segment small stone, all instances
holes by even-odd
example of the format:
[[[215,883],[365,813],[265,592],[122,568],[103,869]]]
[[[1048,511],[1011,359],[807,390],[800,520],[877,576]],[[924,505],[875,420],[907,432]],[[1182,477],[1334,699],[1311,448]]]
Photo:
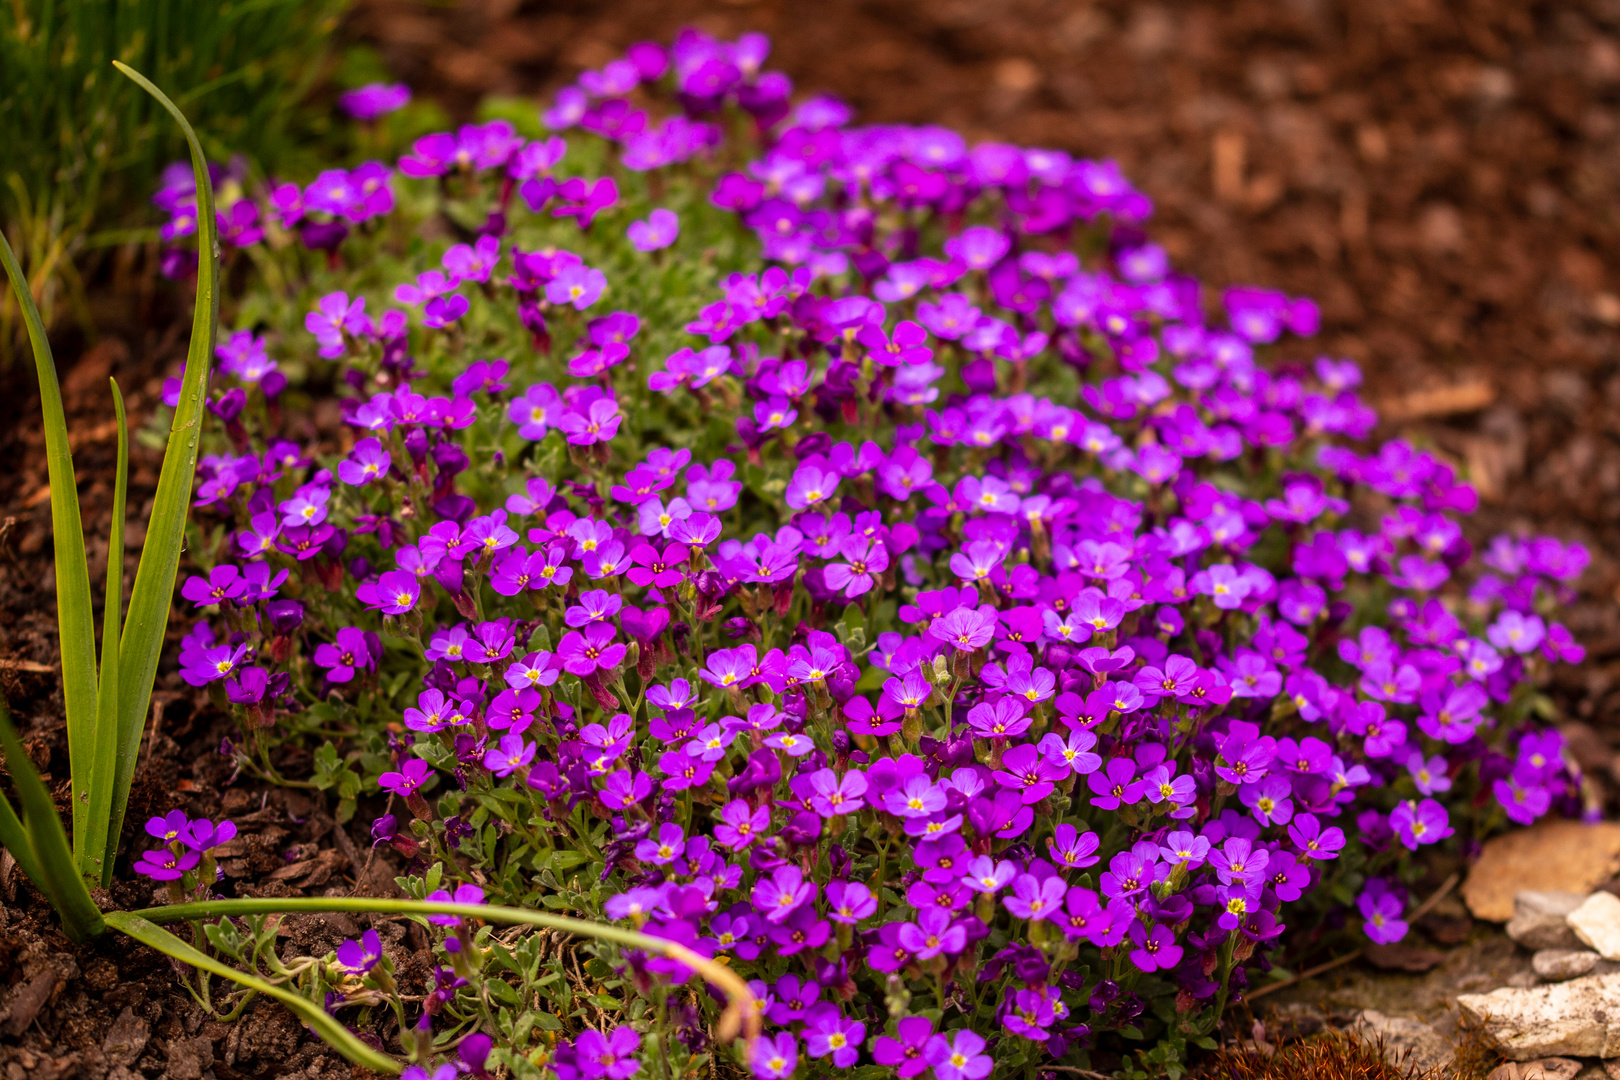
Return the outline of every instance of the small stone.
[[[1595,975],[1529,988],[1502,988],[1487,994],[1459,995],[1457,1003],[1466,1016],[1482,1024],[1486,1038],[1510,1061],[1527,1062],[1550,1056],[1591,1057],[1620,1057],[1620,975]]]
[[[149,1025],[145,1019],[134,1015],[132,1008],[125,1007],[108,1029],[102,1043],[102,1050],[111,1066],[131,1065],[140,1055],[149,1040]]]
[[[1508,936],[1521,945],[1533,951],[1549,949],[1577,949],[1581,943],[1567,923],[1567,916],[1585,901],[1587,894],[1525,890],[1514,896],[1514,915],[1505,928]]]
[[[1547,949],[1536,952],[1532,959],[1533,970],[1541,978],[1549,981],[1558,982],[1591,974],[1599,962],[1598,954],[1584,950]]]
[[[1574,911],[1568,915],[1566,921],[1578,938],[1608,960],[1620,960],[1620,898],[1603,890],[1593,894]]]
[[[1487,841],[1460,892],[1475,918],[1498,922],[1507,922],[1514,915],[1514,897],[1523,890],[1534,889],[1589,893],[1620,869],[1620,822],[1546,821],[1525,829],[1516,829]]]
[[[1499,1066],[1488,1076],[1487,1080],[1578,1080],[1582,1072],[1581,1062],[1566,1058],[1547,1058],[1538,1061],[1523,1063],[1509,1062]]]
[[[1363,1010],[1352,1026],[1352,1030],[1371,1041],[1381,1037],[1387,1060],[1400,1067],[1409,1067],[1420,1073],[1443,1068],[1451,1064],[1454,1054],[1453,1046],[1430,1025],[1408,1017],[1388,1016],[1374,1010]]]

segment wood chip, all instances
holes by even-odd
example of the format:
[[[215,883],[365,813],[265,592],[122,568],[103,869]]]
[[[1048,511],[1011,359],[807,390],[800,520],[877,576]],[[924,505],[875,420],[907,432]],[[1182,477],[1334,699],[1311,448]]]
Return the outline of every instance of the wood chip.
[[[1376,402],[1375,406],[1382,419],[1388,422],[1403,422],[1427,418],[1465,414],[1486,408],[1496,400],[1496,389],[1489,381],[1477,380],[1418,391]]]

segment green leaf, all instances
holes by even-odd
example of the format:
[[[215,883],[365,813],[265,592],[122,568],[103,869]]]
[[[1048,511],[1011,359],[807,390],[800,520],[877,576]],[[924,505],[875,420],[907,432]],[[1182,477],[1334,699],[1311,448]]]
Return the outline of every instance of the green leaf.
[[[312,1028],[322,1039],[354,1064],[379,1072],[399,1074],[403,1067],[400,1062],[367,1046],[337,1020],[311,1001],[277,985],[238,970],[194,948],[179,938],[137,914],[126,912],[110,912],[106,917],[107,924],[132,938],[180,961],[280,1001]]]
[[[52,520],[59,644],[70,763],[74,836],[77,841],[85,836],[84,824],[89,810],[88,787],[92,771],[96,714],[96,659],[88,564],[64,409],[52,353],[31,291],[7,239],[0,232],[0,258],[19,301],[33,349],[42,408]]]
[[[44,892],[62,919],[65,933],[75,941],[85,941],[103,931],[103,918],[79,872],[53,801],[26,754],[10,720],[9,711],[0,702],[0,748],[4,753],[23,811],[19,822],[35,861],[34,883]],[[5,827],[10,829],[13,821],[7,821]]]
[[[123,398],[115,380],[109,379],[114,404],[118,434],[117,458],[110,529],[101,652],[101,671],[89,790],[89,807],[83,834],[75,830],[75,840],[83,837],[79,844],[80,871],[86,876],[100,881],[103,888],[110,886],[117,850],[116,838],[109,842],[112,800],[116,783],[118,714],[120,679],[120,647],[123,586],[124,542],[128,465],[128,428]]]
[[[194,131],[178,108],[154,84],[128,66],[115,61],[116,68],[157,100],[180,125],[189,146],[195,176],[198,247],[197,293],[187,362],[121,640],[117,767],[108,837],[113,846],[120,834],[169,615],[189,509],[199,447],[209,369],[213,357],[218,319],[218,242],[214,200],[207,162]]]

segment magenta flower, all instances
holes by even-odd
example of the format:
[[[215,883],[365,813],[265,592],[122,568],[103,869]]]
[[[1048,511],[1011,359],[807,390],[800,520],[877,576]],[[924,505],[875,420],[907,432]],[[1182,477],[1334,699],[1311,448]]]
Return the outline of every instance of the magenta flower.
[[[916,922],[902,923],[899,929],[899,944],[911,952],[917,960],[926,960],[942,954],[954,955],[966,948],[966,931],[964,926],[954,922],[951,912],[931,906],[919,912]]]
[[[561,658],[564,670],[582,677],[591,675],[600,670],[610,670],[622,662],[626,651],[626,645],[614,641],[615,629],[610,623],[593,623],[582,631],[572,631],[563,636],[556,649],[557,656]]]
[[[756,910],[763,914],[767,922],[774,924],[784,922],[798,907],[814,900],[817,889],[814,882],[805,880],[797,867],[787,865],[776,868],[769,878],[762,878],[756,883],[751,898]]]
[[[986,1039],[971,1030],[964,1028],[929,1041],[927,1055],[937,1080],[984,1080],[994,1068],[993,1058],[981,1052],[986,1048]]]
[[[1028,873],[1018,875],[1013,882],[1013,894],[1002,897],[1002,903],[1015,917],[1038,921],[1054,917],[1059,913],[1065,898],[1067,886],[1061,878],[1053,877],[1041,880]]]
[[[749,1049],[750,1066],[757,1080],[787,1080],[796,1069],[798,1053],[796,1039],[791,1032],[782,1032],[773,1037],[762,1035],[753,1042]]]
[[[232,601],[242,596],[247,588],[247,582],[235,565],[223,564],[210,571],[206,579],[198,576],[189,577],[181,589],[182,596],[199,608]]]
[[[387,615],[401,615],[413,609],[420,597],[420,583],[415,575],[405,570],[383,572],[377,582],[363,584],[356,589],[356,596],[368,609],[380,610]]]
[[[403,798],[407,798],[415,794],[433,773],[428,763],[418,758],[410,758],[403,763],[398,771],[384,772],[379,778],[379,784],[383,789]]]
[[[841,477],[834,471],[807,462],[798,466],[784,494],[788,506],[800,510],[825,502],[837,491]]]
[[[745,849],[763,834],[770,827],[771,815],[769,806],[752,809],[746,799],[734,799],[721,810],[721,822],[715,826],[714,835],[717,841],[730,849],[739,851]]]
[[[559,306],[567,305],[581,311],[593,305],[601,296],[607,285],[606,277],[601,271],[579,264],[564,268],[545,286],[546,301]]]
[[[638,251],[648,252],[665,248],[674,243],[679,233],[679,221],[677,215],[668,209],[658,208],[653,210],[646,221],[636,221],[631,223],[627,230],[627,236]]]
[[[1369,939],[1378,944],[1390,944],[1402,940],[1407,933],[1408,924],[1400,918],[1404,911],[1404,905],[1398,897],[1388,891],[1376,892],[1370,887],[1358,897],[1358,906],[1365,920],[1364,929]]]
[[[551,210],[554,217],[574,217],[580,229],[588,229],[598,214],[617,204],[619,195],[616,183],[612,177],[601,177],[591,183],[580,177],[572,177],[558,186],[557,195],[560,204]]]
[[[828,910],[828,918],[837,922],[853,925],[874,914],[877,908],[877,899],[866,885],[859,882],[833,881],[826,886],[825,892]]]
[[[357,487],[363,486],[388,474],[391,464],[390,455],[383,448],[379,439],[372,437],[357,442],[350,456],[338,465],[338,477],[346,484]]]
[[[933,1043],[943,1043],[945,1039],[934,1034],[932,1021],[925,1017],[907,1016],[898,1020],[896,1037],[884,1035],[876,1037],[872,1045],[873,1057],[878,1064],[895,1067],[901,1080],[918,1075],[929,1068],[929,1058]]]
[[[1435,843],[1453,834],[1446,810],[1433,798],[1426,798],[1419,802],[1408,800],[1400,803],[1390,815],[1390,824],[1407,848],[1415,851],[1420,845]]]
[[[404,107],[411,101],[411,90],[404,84],[371,83],[346,92],[339,97],[339,106],[356,120],[369,121]]]
[[[189,871],[195,868],[200,862],[201,857],[198,851],[188,849],[177,854],[172,849],[165,848],[146,851],[130,867],[137,873],[160,882],[178,881]]]
[[[342,628],[337,633],[335,643],[323,643],[315,648],[312,658],[315,664],[327,669],[327,680],[336,683],[350,682],[358,671],[374,669],[377,658],[372,655],[370,642],[364,632],[355,628]]]
[[[806,1053],[813,1058],[831,1057],[834,1066],[843,1069],[853,1066],[859,1059],[858,1048],[864,1040],[866,1029],[863,1023],[846,1018],[835,1004],[829,1002],[816,1006],[805,1019],[804,1033]]]
[[[865,796],[868,790],[868,783],[865,776],[857,770],[850,771],[841,778],[830,768],[824,768],[810,775],[806,782],[810,790],[809,801],[812,808],[823,817],[830,818],[843,814],[856,813],[866,805]]]
[[[569,444],[586,445],[610,441],[616,435],[624,417],[613,398],[600,398],[593,401],[582,411],[569,411],[562,414],[556,424],[566,434]]]
[[[640,1071],[640,1063],[635,1056],[641,1045],[641,1035],[630,1025],[617,1026],[607,1037],[593,1029],[585,1029],[576,1040],[574,1061],[580,1075],[591,1080],[626,1080]]]

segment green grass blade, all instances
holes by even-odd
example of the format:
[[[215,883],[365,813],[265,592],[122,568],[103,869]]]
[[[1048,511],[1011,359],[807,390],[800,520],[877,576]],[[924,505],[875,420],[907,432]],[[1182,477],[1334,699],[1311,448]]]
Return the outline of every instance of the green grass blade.
[[[185,132],[195,173],[199,256],[194,321],[184,376],[121,639],[117,763],[108,833],[109,863],[118,843],[169,615],[191,499],[202,426],[209,369],[213,357],[218,318],[218,240],[213,194],[205,157],[196,135],[182,113],[162,91],[129,66],[115,62],[117,69],[152,95],[171,115]]]
[[[4,706],[0,704],[0,743],[22,807],[22,826],[31,844],[40,876],[33,879],[50,900],[61,918],[66,935],[77,941],[87,940],[103,931],[103,919],[77,867],[52,799],[25,752]]]
[[[19,302],[33,349],[41,398],[51,504],[59,642],[72,784],[74,837],[82,837],[87,814],[95,722],[96,664],[92,608],[86,552],[64,409],[52,353],[30,289],[6,237],[0,232],[0,257]]]
[[[137,914],[128,912],[108,912],[105,917],[107,925],[167,955],[201,970],[230,980],[281,1002],[313,1029],[319,1037],[353,1063],[376,1072],[398,1075],[402,1070],[402,1063],[369,1047],[326,1011],[308,999],[256,976],[242,972],[196,949],[179,938]]]
[[[43,890],[44,874],[34,853],[31,839],[8,799],[0,794],[0,845],[8,850],[25,876]]]
[[[103,888],[109,887],[117,852],[116,838],[109,844],[112,800],[117,767],[121,624],[124,564],[124,539],[128,470],[128,429],[124,401],[115,379],[109,379],[118,430],[117,459],[109,540],[101,653],[101,667],[93,761],[91,767],[89,810],[82,841],[78,846],[81,874],[100,882]]]
[[[695,953],[678,943],[609,924],[505,906],[417,900],[358,897],[331,898],[258,898],[206,901],[163,906],[133,913],[157,923],[234,916],[299,912],[348,912],[415,915],[445,914],[500,923],[533,926],[606,941],[668,957],[688,966],[727,995],[728,1005],[717,1029],[722,1042],[740,1031],[751,1041],[760,1034],[759,1008],[746,982],[727,965]]]

